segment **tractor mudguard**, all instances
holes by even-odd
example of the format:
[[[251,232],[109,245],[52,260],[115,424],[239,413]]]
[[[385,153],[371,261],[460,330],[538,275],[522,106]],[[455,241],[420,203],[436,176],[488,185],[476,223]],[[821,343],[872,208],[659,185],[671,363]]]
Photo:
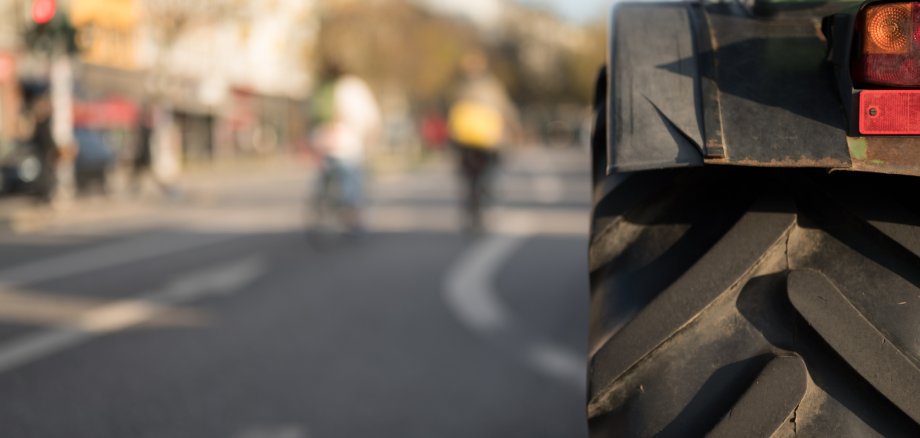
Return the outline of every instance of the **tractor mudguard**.
[[[630,171],[660,168],[702,165],[703,126],[699,93],[699,65],[692,35],[694,27],[688,4],[621,4],[614,9],[611,25],[608,108],[609,138],[609,165],[616,171]],[[649,28],[644,24],[651,22],[661,23],[661,27]]]

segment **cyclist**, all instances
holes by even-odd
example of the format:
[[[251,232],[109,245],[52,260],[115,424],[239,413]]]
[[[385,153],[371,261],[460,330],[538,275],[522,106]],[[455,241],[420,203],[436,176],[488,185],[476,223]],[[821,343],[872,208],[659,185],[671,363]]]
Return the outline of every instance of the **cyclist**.
[[[315,142],[322,162],[320,181],[317,194],[318,208],[322,209],[331,204],[337,207],[335,213],[349,231],[355,233],[363,231],[362,210],[364,199],[364,182],[365,150],[367,145],[379,132],[381,117],[379,108],[371,90],[364,80],[352,74],[347,74],[336,62],[327,62],[323,81],[315,94],[313,104],[313,115],[319,126],[315,134]],[[329,213],[320,210],[319,214]]]

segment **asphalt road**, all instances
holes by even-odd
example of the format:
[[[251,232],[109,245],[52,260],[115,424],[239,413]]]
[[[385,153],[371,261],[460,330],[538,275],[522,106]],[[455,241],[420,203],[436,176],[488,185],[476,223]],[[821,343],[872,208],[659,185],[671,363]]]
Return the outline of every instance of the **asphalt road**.
[[[290,438],[380,436],[395,437],[584,437],[584,366],[587,308],[586,238],[589,206],[588,158],[581,150],[531,150],[515,153],[504,161],[490,218],[491,233],[475,239],[460,233],[453,170],[447,161],[434,161],[410,172],[373,178],[368,238],[320,250],[309,245],[302,232],[302,199],[307,178],[296,166],[201,177],[185,202],[122,203],[93,203],[26,233],[0,235],[0,437],[175,437]]]

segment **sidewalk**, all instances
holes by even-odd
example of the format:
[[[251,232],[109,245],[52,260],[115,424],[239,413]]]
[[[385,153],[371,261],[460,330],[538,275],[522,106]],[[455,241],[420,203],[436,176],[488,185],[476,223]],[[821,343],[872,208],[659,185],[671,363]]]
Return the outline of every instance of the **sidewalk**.
[[[186,168],[178,185],[180,196],[172,197],[160,192],[152,183],[140,196],[129,196],[126,190],[114,190],[110,196],[82,198],[53,208],[36,204],[28,198],[0,197],[0,234],[91,235],[169,228],[214,233],[280,232],[300,229],[305,226],[307,196],[314,190],[314,168],[297,156],[279,156],[268,159],[224,162]],[[578,151],[537,148],[520,148],[508,152],[496,177],[496,204],[488,214],[498,231],[511,231],[523,221],[536,223],[537,230],[555,234],[583,233],[586,225],[585,210],[590,207],[587,178],[583,181],[587,157]],[[455,231],[461,229],[457,198],[460,194],[453,155],[442,153],[419,161],[368,163],[372,168],[367,180],[368,208],[365,215],[371,227],[379,230],[400,232],[408,230]],[[126,186],[123,179],[111,181],[113,188]],[[580,200],[578,205],[556,205],[565,200]]]
[[[134,229],[160,225],[174,221],[189,211],[229,202],[241,197],[259,197],[261,192],[275,190],[291,190],[290,184],[297,184],[299,191],[310,172],[309,166],[292,156],[280,156],[244,161],[233,161],[187,167],[176,183],[177,193],[175,197],[161,191],[149,180],[138,195],[128,193],[125,177],[112,178],[110,195],[104,196],[97,195],[77,198],[52,205],[36,203],[32,198],[22,195],[9,195],[0,197],[0,234],[21,234],[36,233],[48,230],[84,230],[90,228],[103,228],[108,231],[115,229]]]

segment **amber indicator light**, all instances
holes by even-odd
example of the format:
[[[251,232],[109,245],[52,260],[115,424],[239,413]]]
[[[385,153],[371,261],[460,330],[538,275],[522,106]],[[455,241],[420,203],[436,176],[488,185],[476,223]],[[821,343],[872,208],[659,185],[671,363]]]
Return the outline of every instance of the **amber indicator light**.
[[[911,17],[911,5],[906,3],[897,3],[893,4],[885,4],[867,8],[866,13],[866,53],[877,54],[907,54],[909,50],[909,41],[911,37],[912,26]]]
[[[920,87],[920,3],[881,3],[867,6],[862,10],[858,21],[862,38],[861,48],[854,66],[854,77],[859,85],[898,87]]]

